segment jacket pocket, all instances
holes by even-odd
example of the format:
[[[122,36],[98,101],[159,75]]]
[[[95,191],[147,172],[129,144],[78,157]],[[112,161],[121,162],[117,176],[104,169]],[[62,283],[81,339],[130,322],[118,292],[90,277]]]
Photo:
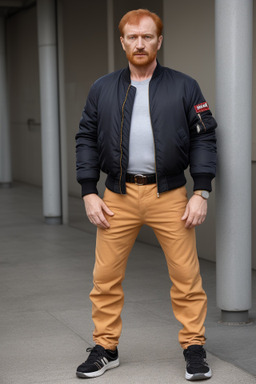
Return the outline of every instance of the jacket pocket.
[[[179,159],[182,163],[184,168],[185,167],[186,167],[188,163],[189,155],[190,142],[188,133],[187,133],[183,127],[180,127],[177,131],[177,148],[179,155]]]

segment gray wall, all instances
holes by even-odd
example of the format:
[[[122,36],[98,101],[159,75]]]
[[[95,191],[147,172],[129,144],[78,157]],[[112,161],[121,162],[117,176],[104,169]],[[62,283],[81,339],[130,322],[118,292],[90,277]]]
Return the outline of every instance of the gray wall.
[[[66,113],[68,164],[68,184],[70,194],[80,196],[80,188],[76,181],[75,168],[75,143],[74,139],[77,132],[79,122],[89,88],[97,78],[107,73],[108,69],[107,64],[107,20],[106,16],[107,10],[107,5],[105,1],[99,0],[90,1],[78,0],[72,1],[66,0],[62,0],[63,8],[63,27],[64,49],[65,90],[66,96]]]
[[[28,119],[34,119],[37,124],[40,120],[39,71],[37,41],[37,30],[36,7],[10,17],[7,21],[7,69],[8,83],[10,98],[10,121],[11,127],[12,167],[14,180],[19,180],[36,185],[40,186],[42,181],[41,162],[41,142],[40,125],[27,125]]]
[[[68,171],[68,189],[71,196],[80,197],[80,188],[75,179],[75,153],[74,138],[77,131],[79,121],[89,88],[95,79],[108,72],[107,31],[107,1],[101,0],[88,1],[82,0],[60,0],[63,16],[62,23],[63,35],[58,38],[63,39],[64,53],[64,85],[66,110],[63,112],[66,124]],[[113,0],[114,8],[114,53],[116,69],[127,65],[124,53],[119,43],[118,22],[124,13],[134,8],[144,7],[156,12],[164,19],[164,45],[158,57],[161,63],[189,74],[197,79],[213,112],[215,101],[215,65],[214,42],[214,0],[181,0],[177,1],[133,0],[127,1]],[[8,18],[7,23],[8,76],[10,99],[13,175],[14,179],[41,186],[41,148],[40,125],[33,125],[28,128],[27,119],[33,119],[40,123],[39,82],[36,9],[35,7]],[[206,223],[198,229],[198,250],[201,257],[215,261],[215,201],[213,192],[209,204],[209,214]],[[140,240],[154,244],[158,243],[148,228],[143,228],[139,236]],[[256,161],[256,112],[254,107],[253,112],[253,130],[252,134],[253,160]],[[256,203],[253,199],[253,233],[256,227]],[[253,264],[256,269],[256,240],[253,238]],[[253,163],[253,198],[256,191],[255,163]],[[256,99],[256,75],[254,70],[254,106]],[[100,184],[101,195],[104,188],[104,176]],[[188,190],[191,194],[191,182],[189,181]],[[254,69],[256,62],[256,55],[254,51]],[[256,5],[254,11],[254,20],[256,20]],[[256,27],[253,34],[256,42]],[[84,215],[81,204],[81,216]]]

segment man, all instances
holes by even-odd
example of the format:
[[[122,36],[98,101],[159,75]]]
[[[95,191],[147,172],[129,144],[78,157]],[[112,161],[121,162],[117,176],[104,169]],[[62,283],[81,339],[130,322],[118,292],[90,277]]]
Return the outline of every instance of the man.
[[[122,327],[120,316],[124,299],[122,287],[127,259],[141,226],[145,224],[152,227],[165,254],[170,277],[172,281],[171,296],[174,314],[183,326],[179,338],[186,362],[186,379],[191,380],[207,379],[211,377],[211,371],[206,361],[204,326],[207,298],[202,286],[195,241],[195,227],[204,222],[207,211],[207,200],[215,173],[216,156],[215,121],[196,81],[184,74],[161,66],[156,58],[162,43],[162,22],[156,14],[141,9],[129,12],[121,19],[119,26],[122,47],[128,59],[129,67],[99,78],[91,87],[81,120],[79,132],[76,137],[77,145],[77,178],[82,187],[82,194],[87,215],[91,223],[97,226],[96,254],[94,272],[94,287],[90,295],[92,303],[92,315],[95,327],[93,335],[95,345],[86,361],[77,368],[77,377],[87,378],[101,376],[106,370],[119,366],[117,347]],[[189,166],[194,183],[194,195],[187,201],[184,170]],[[96,187],[101,170],[108,174],[103,200],[98,196]]]

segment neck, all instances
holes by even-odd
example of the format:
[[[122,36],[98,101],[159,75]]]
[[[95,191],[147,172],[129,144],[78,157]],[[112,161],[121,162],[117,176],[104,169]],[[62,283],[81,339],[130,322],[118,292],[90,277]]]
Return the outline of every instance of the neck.
[[[141,81],[145,80],[148,78],[152,77],[154,71],[157,65],[157,61],[155,59],[153,62],[146,66],[136,66],[132,64],[129,61],[130,75],[130,76],[132,80]]]

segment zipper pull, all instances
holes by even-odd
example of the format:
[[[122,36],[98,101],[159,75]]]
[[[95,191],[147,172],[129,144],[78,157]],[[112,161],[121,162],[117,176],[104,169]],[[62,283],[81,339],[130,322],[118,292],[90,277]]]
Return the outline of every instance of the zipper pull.
[[[200,114],[199,112],[198,114],[197,114],[204,129],[206,132],[206,127],[204,123]],[[197,125],[196,128],[197,128],[197,132],[200,133],[201,130],[199,125]]]

